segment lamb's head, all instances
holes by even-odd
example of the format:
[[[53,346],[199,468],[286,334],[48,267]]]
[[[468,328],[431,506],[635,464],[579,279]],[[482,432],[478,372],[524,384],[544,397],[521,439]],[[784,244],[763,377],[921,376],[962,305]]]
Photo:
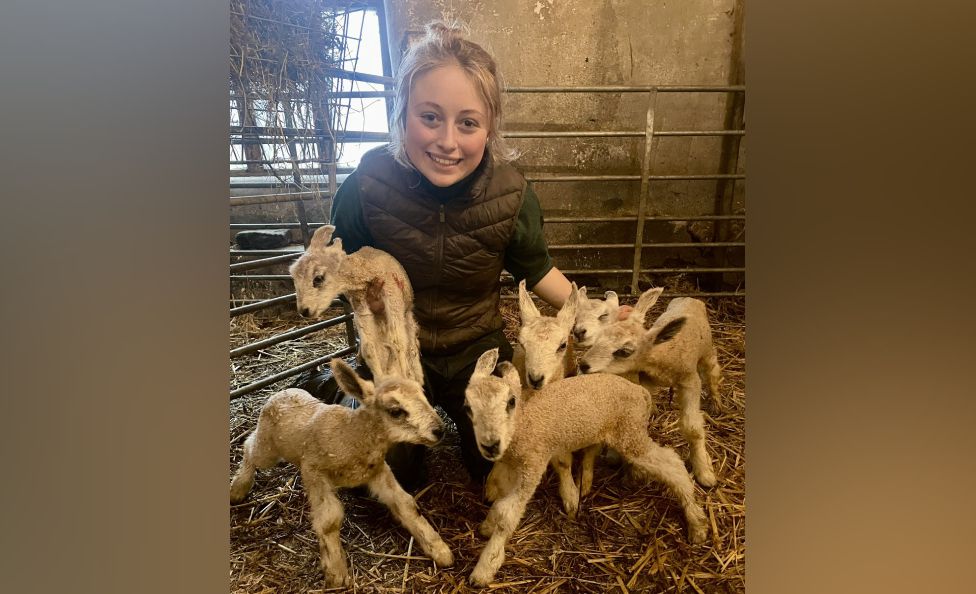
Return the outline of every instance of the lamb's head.
[[[364,408],[372,409],[381,417],[390,441],[434,445],[442,438],[444,429],[442,420],[427,400],[419,383],[405,378],[393,377],[385,377],[374,382],[360,378],[350,366],[340,359],[334,359],[330,362],[333,374],[343,391],[359,400]]]
[[[604,372],[614,374],[621,374],[640,370],[643,361],[653,354],[654,349],[670,341],[684,326],[686,317],[679,317],[660,327],[644,328],[644,319],[649,309],[658,299],[664,289],[656,288],[647,291],[641,295],[631,314],[626,320],[613,322],[603,330],[589,350],[580,361],[579,368],[582,373]],[[641,358],[636,356],[640,350]]]
[[[525,368],[527,383],[534,389],[540,389],[548,383],[564,376],[564,358],[566,354],[576,314],[578,297],[575,283],[569,297],[555,317],[542,316],[529,295],[524,280],[519,283],[519,305],[521,317],[521,324],[518,340],[525,352]]]
[[[619,307],[618,295],[613,291],[606,291],[603,299],[591,299],[586,296],[587,288],[583,287],[578,290],[578,303],[576,315],[576,320],[573,330],[578,346],[589,348],[593,345],[596,338],[604,328],[617,319]]]
[[[301,315],[314,317],[321,316],[339,294],[345,290],[339,271],[341,265],[347,256],[342,247],[342,242],[340,238],[331,239],[335,226],[325,225],[316,230],[305,253],[290,266],[289,270],[295,286],[298,309]]]
[[[489,461],[495,461],[502,457],[510,444],[515,431],[520,408],[521,386],[517,370],[510,362],[503,362],[497,366],[503,377],[492,376],[498,357],[498,348],[484,352],[479,358],[466,390],[464,409],[472,422],[476,441],[481,455]]]

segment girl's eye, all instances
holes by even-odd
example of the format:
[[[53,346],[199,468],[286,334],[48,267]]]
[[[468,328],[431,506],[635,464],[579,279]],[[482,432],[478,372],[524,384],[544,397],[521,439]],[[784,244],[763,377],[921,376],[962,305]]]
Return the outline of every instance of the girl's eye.
[[[469,119],[465,119],[462,123],[465,127],[475,128],[478,127],[478,122],[474,120]]]
[[[430,113],[424,113],[420,115],[420,119],[425,123],[432,123],[436,122],[437,118],[436,114]]]

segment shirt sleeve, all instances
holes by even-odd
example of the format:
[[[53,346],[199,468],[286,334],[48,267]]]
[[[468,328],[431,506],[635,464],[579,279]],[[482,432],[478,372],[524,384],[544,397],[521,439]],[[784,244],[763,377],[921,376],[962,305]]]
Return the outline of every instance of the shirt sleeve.
[[[532,186],[527,184],[522,205],[518,217],[514,234],[506,249],[504,261],[505,269],[513,275],[516,283],[524,279],[530,288],[539,282],[553,267],[543,232],[543,220],[541,207]]]
[[[373,244],[373,239],[367,227],[364,219],[360,200],[357,174],[354,170],[338,188],[334,197],[330,216],[331,224],[336,227],[334,236],[342,239],[343,248],[346,253],[352,253],[365,246]]]

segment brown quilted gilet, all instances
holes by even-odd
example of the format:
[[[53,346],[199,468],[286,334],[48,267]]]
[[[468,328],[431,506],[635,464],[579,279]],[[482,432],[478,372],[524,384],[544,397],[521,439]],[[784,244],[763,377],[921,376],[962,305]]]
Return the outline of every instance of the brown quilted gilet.
[[[444,202],[425,190],[418,173],[397,163],[383,146],[365,153],[357,169],[360,199],[366,224],[372,236],[374,246],[391,254],[402,264],[411,281],[415,296],[414,311],[420,327],[419,336],[422,351],[431,354],[449,354],[468,342],[505,326],[499,311],[499,276],[503,266],[504,252],[514,232],[526,185],[524,177],[513,167],[505,163],[495,164],[489,155],[467,192]]]

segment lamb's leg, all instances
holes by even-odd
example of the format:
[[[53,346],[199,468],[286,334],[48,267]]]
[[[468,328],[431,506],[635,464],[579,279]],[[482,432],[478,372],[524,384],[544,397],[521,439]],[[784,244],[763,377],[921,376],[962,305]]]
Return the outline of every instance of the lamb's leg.
[[[389,368],[389,352],[382,338],[383,334],[373,315],[369,314],[361,314],[357,311],[356,316],[359,321],[359,331],[362,357],[376,378],[387,375]]]
[[[629,462],[652,478],[664,483],[678,499],[683,509],[688,525],[689,541],[694,544],[703,542],[707,535],[706,517],[703,510],[695,501],[693,484],[680,457],[673,449],[661,446],[653,441],[647,434],[642,432],[642,428],[634,427],[633,431],[623,432],[612,437],[611,443]]]
[[[313,469],[302,467],[302,481],[309,499],[312,525],[319,541],[320,563],[327,587],[351,587],[353,582],[352,577],[349,573],[345,554],[342,548],[339,531],[343,517],[343,507],[327,478]]]
[[[509,492],[514,488],[517,476],[512,468],[507,464],[499,462],[494,464],[487,478],[485,486],[485,497],[487,501],[493,502],[500,498]]]
[[[721,369],[718,362],[714,346],[710,345],[706,356],[701,359],[698,364],[698,373],[704,384],[708,393],[712,412],[719,414],[724,412],[725,407],[719,389],[719,385]]]
[[[494,527],[490,538],[480,555],[477,563],[469,578],[472,583],[481,586],[489,584],[505,559],[505,545],[517,527],[525,511],[526,505],[536,489],[545,469],[545,462],[529,468],[525,468],[517,487],[494,503],[485,522],[493,521]]]
[[[407,304],[408,310],[405,315],[405,330],[407,342],[406,342],[410,368],[412,373],[413,379],[422,385],[424,384],[424,376],[420,357],[420,353],[418,327],[415,318],[411,310],[413,303]]]
[[[423,516],[419,514],[415,501],[397,482],[388,465],[384,464],[383,468],[368,484],[371,493],[381,502],[388,507],[399,523],[404,526],[417,541],[422,550],[430,556],[439,567],[450,567],[454,562],[453,554],[436,531]]]
[[[230,487],[230,503],[235,504],[241,502],[247,495],[253,486],[256,469],[269,469],[280,461],[279,457],[267,432],[269,430],[259,421],[258,426],[245,441],[243,447],[243,458],[241,464],[233,478]]]
[[[700,409],[701,380],[696,374],[691,374],[690,379],[676,387],[680,408],[679,427],[690,447],[690,460],[693,474],[698,483],[705,487],[710,487],[716,485],[716,478],[713,471],[711,460],[706,448],[705,441],[704,419]]]
[[[554,456],[550,461],[550,464],[559,477],[559,492],[564,510],[570,519],[575,520],[578,512],[579,507],[580,491],[575,482],[572,475],[572,452],[568,452]]]
[[[580,475],[579,492],[581,498],[590,492],[592,485],[592,481],[594,470],[595,459],[602,448],[602,443],[584,448],[580,468]]]

